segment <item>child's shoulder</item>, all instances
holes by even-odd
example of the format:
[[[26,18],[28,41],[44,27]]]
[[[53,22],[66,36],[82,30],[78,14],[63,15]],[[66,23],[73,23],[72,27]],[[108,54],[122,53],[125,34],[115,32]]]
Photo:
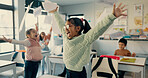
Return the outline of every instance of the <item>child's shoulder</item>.
[[[119,49],[114,50],[117,51],[119,51]]]
[[[129,50],[125,49],[124,48],[125,51],[130,52]]]

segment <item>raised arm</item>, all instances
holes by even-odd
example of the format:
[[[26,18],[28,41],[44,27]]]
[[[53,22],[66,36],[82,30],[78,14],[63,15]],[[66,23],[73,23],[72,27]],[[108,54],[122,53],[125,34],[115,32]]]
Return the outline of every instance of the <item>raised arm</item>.
[[[121,2],[117,8],[116,7],[114,3],[113,9],[113,13],[107,16],[101,21],[96,25],[98,26],[96,26],[92,29],[88,31],[85,35],[85,37],[86,41],[90,43],[90,44],[94,41],[101,35],[106,31],[116,18],[120,17],[121,16],[125,16],[127,15],[122,13],[126,10],[128,9],[122,9],[126,6],[125,5],[121,7],[122,3]]]
[[[64,21],[61,17],[57,11],[58,7],[55,7],[57,8],[53,10],[48,13],[53,13],[57,22],[61,32],[64,33],[64,24],[65,26]]]
[[[3,36],[2,40],[3,40],[10,43],[15,44],[17,44],[27,46],[31,46],[31,42],[30,44],[29,40],[24,40],[20,41],[11,39],[7,39],[7,38]]]

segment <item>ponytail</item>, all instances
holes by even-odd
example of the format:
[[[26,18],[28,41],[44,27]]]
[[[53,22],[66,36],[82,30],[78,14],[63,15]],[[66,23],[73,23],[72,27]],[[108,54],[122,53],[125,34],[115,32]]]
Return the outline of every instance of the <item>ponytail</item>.
[[[85,22],[84,25],[85,23],[84,28],[83,34],[86,34],[91,28],[88,22],[86,22],[88,21],[84,19],[83,21]]]
[[[70,22],[75,26],[80,26],[81,28],[79,32],[78,31],[79,36],[83,30],[83,34],[86,34],[91,28],[88,22],[86,21],[88,20],[83,19],[85,20],[82,20],[78,18],[71,18],[67,20]],[[84,23],[83,24],[83,22],[84,22]]]

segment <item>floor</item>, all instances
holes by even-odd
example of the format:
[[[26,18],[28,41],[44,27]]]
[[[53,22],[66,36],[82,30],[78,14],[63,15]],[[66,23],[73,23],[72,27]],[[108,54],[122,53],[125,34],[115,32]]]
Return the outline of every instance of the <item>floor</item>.
[[[55,75],[56,75],[60,74],[63,70],[63,65],[58,65],[57,63],[56,67],[54,76]],[[132,76],[134,73],[128,72],[126,72],[124,78],[134,78]],[[145,74],[146,74],[145,78],[148,78],[148,65],[146,65],[146,67]],[[135,73],[135,74],[135,78],[140,78],[140,73]],[[37,76],[41,76],[41,69],[39,67],[39,71]],[[1,78],[9,78],[7,77],[0,77]],[[21,75],[19,78],[23,78]],[[47,73],[47,71],[44,72]]]

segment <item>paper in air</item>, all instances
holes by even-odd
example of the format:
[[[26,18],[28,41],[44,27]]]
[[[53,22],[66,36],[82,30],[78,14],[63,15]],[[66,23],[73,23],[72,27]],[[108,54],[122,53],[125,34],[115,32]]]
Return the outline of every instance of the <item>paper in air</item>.
[[[43,2],[43,6],[46,12],[47,11],[48,12],[52,10],[56,9],[56,7],[58,7],[57,3],[54,3],[47,0],[44,1],[46,2]]]
[[[34,9],[33,13],[35,17],[39,17],[37,16],[41,15],[41,10],[42,10],[41,6],[39,7],[35,9]]]
[[[44,23],[47,24],[51,24],[53,19],[53,18],[50,14],[49,16],[45,16]]]
[[[22,30],[24,23],[26,17],[28,13],[31,6],[32,6],[33,2],[31,2],[30,5],[28,5],[27,9],[24,15],[20,25],[19,28],[19,32],[22,31]]]

